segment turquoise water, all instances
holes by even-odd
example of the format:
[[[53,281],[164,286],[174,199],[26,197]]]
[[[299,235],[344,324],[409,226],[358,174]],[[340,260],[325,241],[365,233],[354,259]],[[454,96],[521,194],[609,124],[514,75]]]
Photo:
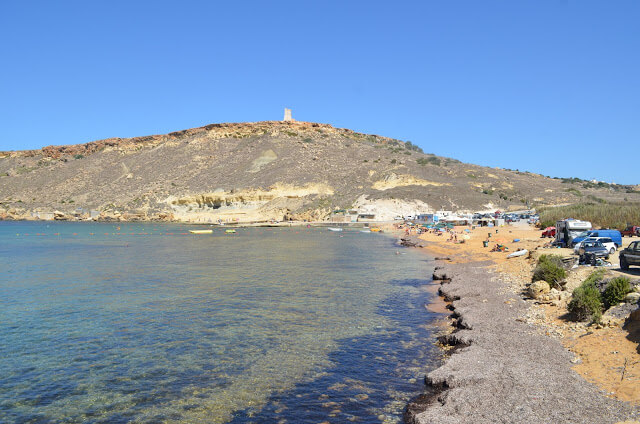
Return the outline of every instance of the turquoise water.
[[[434,265],[424,255],[410,249],[397,250],[391,238],[352,230],[337,234],[320,228],[240,229],[233,235],[216,228],[212,235],[185,235],[190,225],[0,222],[0,422],[58,423],[177,422],[199,423],[280,422],[399,422],[405,402],[421,392],[424,373],[438,362],[439,352],[432,344],[434,319],[441,318],[422,307],[433,296],[424,289]]]

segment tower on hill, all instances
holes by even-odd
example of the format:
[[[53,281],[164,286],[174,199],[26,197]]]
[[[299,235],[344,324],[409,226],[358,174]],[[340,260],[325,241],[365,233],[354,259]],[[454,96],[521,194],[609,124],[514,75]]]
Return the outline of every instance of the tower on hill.
[[[294,121],[294,119],[292,117],[291,109],[285,108],[284,111],[284,117],[283,121],[288,122]]]

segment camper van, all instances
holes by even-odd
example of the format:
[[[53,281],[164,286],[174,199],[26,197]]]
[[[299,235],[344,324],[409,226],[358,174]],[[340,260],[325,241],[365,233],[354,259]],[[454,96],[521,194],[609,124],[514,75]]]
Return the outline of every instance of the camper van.
[[[566,219],[564,220],[560,220],[556,222],[556,237],[555,244],[564,247],[568,247],[573,246],[573,239],[592,229],[591,222],[572,219]]]

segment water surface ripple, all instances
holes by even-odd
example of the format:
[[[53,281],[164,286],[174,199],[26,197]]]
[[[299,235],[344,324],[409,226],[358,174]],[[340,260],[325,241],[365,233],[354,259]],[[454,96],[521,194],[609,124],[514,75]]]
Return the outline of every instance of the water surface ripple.
[[[398,422],[407,399],[419,393],[426,368],[437,363],[439,352],[431,343],[435,316],[422,306],[432,295],[424,289],[425,277],[433,270],[432,262],[411,249],[398,250],[387,237],[352,230],[337,234],[319,228],[241,229],[234,235],[217,228],[212,235],[184,235],[192,227],[151,223],[135,224],[0,222],[0,422],[58,423],[255,422]]]

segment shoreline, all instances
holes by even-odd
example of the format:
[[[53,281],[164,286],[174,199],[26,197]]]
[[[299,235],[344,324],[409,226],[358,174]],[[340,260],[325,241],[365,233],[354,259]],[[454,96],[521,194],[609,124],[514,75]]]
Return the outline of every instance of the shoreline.
[[[442,366],[427,374],[425,381],[428,388],[428,400],[423,411],[415,410],[406,422],[417,424],[437,423],[522,422],[530,423],[556,422],[607,423],[640,418],[640,409],[627,403],[609,398],[601,391],[571,370],[573,355],[556,340],[540,334],[519,318],[529,308],[526,302],[505,291],[498,276],[487,269],[488,262],[470,262],[466,264],[446,265],[436,271],[441,279],[440,295],[452,301],[455,330],[444,339],[454,350]]]
[[[321,221],[280,221],[273,223],[268,221],[250,222],[227,222],[220,224],[212,222],[201,222],[161,219],[60,219],[46,219],[28,218],[24,217],[7,219],[0,216],[0,222],[28,222],[51,223],[61,222],[72,223],[96,223],[117,224],[138,223],[142,224],[147,223],[158,223],[180,225],[196,225],[210,227],[234,227],[241,228],[264,227],[300,227],[308,225],[314,227],[336,227],[347,228],[380,227],[389,228],[394,222],[390,221],[370,222],[343,222]]]
[[[553,422],[611,423],[640,419],[640,406],[608,397],[608,393],[584,379],[571,367],[580,360],[557,339],[541,334],[539,326],[524,319],[531,305],[512,289],[502,273],[495,269],[496,262],[486,255],[468,252],[452,260],[438,260],[433,281],[440,281],[439,293],[452,311],[448,316],[451,332],[440,337],[440,342],[452,347],[442,366],[425,376],[425,393],[412,400],[405,409],[405,422],[414,424],[439,423],[520,422],[532,423]],[[408,236],[409,241],[426,250],[433,256],[442,256],[449,246],[442,246],[439,240],[426,240],[422,237]]]

